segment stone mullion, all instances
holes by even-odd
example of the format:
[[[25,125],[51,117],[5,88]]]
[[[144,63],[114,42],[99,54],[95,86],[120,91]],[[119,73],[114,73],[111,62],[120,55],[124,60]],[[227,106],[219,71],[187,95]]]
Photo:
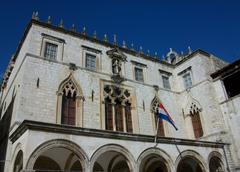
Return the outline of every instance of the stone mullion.
[[[83,105],[84,101],[82,96],[76,96],[76,118],[75,116],[76,122],[75,120],[76,126],[83,127],[83,122],[82,124],[83,120],[83,107],[84,107]]]
[[[62,93],[58,93],[57,106],[56,122],[57,124],[61,124],[62,112],[62,98],[63,94]]]
[[[123,131],[126,132],[127,132],[127,126],[126,128],[127,122],[126,124],[126,119],[125,106],[122,106],[123,120]]]
[[[113,127],[113,131],[116,131],[116,124],[115,111],[115,105],[113,102],[112,107],[112,117]]]

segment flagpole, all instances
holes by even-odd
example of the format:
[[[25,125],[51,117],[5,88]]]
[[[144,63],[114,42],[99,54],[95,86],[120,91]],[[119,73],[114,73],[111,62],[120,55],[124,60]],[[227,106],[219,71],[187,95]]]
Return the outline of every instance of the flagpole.
[[[159,124],[159,120],[160,120],[158,116],[156,114],[157,119],[158,117],[157,123],[156,132],[154,133],[156,133],[154,141],[154,143],[157,143],[158,132]]]

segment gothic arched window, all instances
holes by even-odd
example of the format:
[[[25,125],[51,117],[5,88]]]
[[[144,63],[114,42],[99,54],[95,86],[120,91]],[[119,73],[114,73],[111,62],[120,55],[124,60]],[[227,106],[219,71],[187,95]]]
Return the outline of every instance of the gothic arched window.
[[[132,121],[131,107],[131,103],[129,103],[128,99],[130,96],[130,92],[129,94],[128,90],[113,86],[108,85],[104,87],[105,100],[104,98],[105,108],[105,129],[110,130],[126,132],[130,132],[131,133],[133,132]]]
[[[67,79],[63,81],[59,88],[58,95],[57,114],[57,122],[61,124],[72,125],[82,126],[82,109],[84,98],[82,94],[81,88],[77,85],[72,75],[70,75]]]
[[[155,130],[156,131],[158,136],[165,136],[164,126],[163,121],[162,119],[158,117],[158,110],[160,103],[160,101],[158,97],[156,96],[155,96],[151,103],[151,111],[154,117],[153,116],[154,120]]]
[[[201,109],[197,107],[193,102],[190,108],[190,113],[193,129],[193,130],[195,138],[199,138],[203,136],[203,132],[200,116],[200,111]]]

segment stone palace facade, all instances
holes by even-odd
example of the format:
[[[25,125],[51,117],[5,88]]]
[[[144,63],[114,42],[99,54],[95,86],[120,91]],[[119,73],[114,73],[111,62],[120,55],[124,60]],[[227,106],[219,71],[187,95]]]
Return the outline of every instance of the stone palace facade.
[[[35,12],[26,29],[15,54],[11,59],[4,76],[0,94],[0,164],[0,171],[9,172],[58,171],[107,172],[209,172],[237,171],[240,167],[240,122],[239,97],[240,89],[235,85],[240,76],[239,71],[240,61],[229,64],[207,52],[200,50],[179,54],[171,49],[163,60],[143,52],[142,48],[137,51],[132,47],[127,47],[124,41],[121,47],[114,36],[113,44],[109,42],[106,34],[103,39],[98,39],[95,31],[92,37],[88,35],[85,28],[80,34],[74,26],[70,29],[65,29],[62,22],[57,26],[51,24],[50,18],[45,22],[39,21],[38,16]],[[158,107],[161,102],[166,108],[177,126],[176,131],[169,122],[157,119]]]

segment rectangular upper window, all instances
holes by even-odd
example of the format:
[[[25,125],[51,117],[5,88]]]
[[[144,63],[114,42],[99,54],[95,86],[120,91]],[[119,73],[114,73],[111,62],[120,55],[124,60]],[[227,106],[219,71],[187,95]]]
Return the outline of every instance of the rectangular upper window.
[[[144,81],[143,74],[143,70],[144,69],[140,68],[135,67],[135,80],[138,81],[143,82]]]
[[[96,71],[96,56],[88,53],[86,53],[86,68],[92,70]]]
[[[167,76],[162,75],[162,77],[163,87],[167,89],[171,89],[170,84],[169,77]]]
[[[45,46],[44,57],[47,59],[52,60],[56,60],[57,56],[57,47],[59,47],[55,44],[51,44],[53,43],[46,42]]]
[[[192,85],[192,81],[190,73],[187,73],[183,75],[183,77],[184,85],[186,89],[191,87]]]

